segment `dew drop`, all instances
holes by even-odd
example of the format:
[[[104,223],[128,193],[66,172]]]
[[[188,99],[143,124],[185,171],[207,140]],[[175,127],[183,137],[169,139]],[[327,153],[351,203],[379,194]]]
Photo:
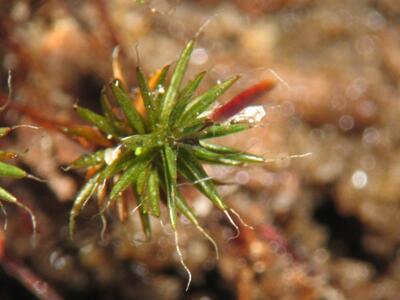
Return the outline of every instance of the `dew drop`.
[[[115,148],[107,148],[104,153],[104,160],[108,166],[109,165],[111,164],[120,156],[121,152],[121,148],[122,147],[118,146]]]
[[[165,89],[163,85],[158,85],[157,88],[157,92],[160,94],[164,94],[165,93]]]
[[[368,183],[368,176],[365,171],[361,170],[356,170],[352,175],[351,180],[354,187],[354,188],[358,189],[362,189],[365,188]]]
[[[193,208],[197,216],[201,217],[205,217],[211,213],[213,207],[211,202],[206,198],[202,196],[197,198],[196,198],[194,202],[191,204],[193,204]]]
[[[241,111],[232,117],[229,121],[236,123],[243,122],[247,122],[251,124],[260,122],[265,116],[266,112],[263,106],[262,105],[258,105],[256,106],[250,106],[245,108]]]
[[[207,51],[203,48],[198,48],[194,50],[191,57],[191,63],[198,65],[201,65],[207,62],[208,58],[208,56]]]
[[[342,130],[347,131],[353,129],[354,125],[354,120],[352,116],[348,115],[343,115],[345,116],[341,116],[339,120],[339,126]]]
[[[237,183],[241,185],[244,185],[248,183],[250,178],[248,172],[244,171],[239,171],[238,173],[237,171],[235,178]]]

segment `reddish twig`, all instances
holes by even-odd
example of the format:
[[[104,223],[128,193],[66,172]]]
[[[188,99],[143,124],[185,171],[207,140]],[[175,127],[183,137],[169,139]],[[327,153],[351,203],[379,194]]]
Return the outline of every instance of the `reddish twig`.
[[[11,276],[17,280],[29,290],[33,294],[39,299],[44,300],[62,300],[63,298],[49,283],[45,281],[32,271],[32,270],[8,255],[5,255],[3,258],[1,263],[6,273],[7,273]]]

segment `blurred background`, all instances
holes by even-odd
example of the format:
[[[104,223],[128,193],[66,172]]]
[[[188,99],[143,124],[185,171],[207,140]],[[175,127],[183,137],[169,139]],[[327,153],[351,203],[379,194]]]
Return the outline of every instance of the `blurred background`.
[[[0,125],[31,124],[42,126],[40,130],[19,129],[0,141],[2,147],[22,154],[15,163],[39,177],[46,179],[46,184],[29,180],[6,180],[1,183],[33,210],[38,220],[39,233],[37,246],[32,245],[29,216],[20,209],[8,205],[8,229],[0,232],[0,299],[166,299],[210,300],[215,299],[400,299],[400,30],[400,6],[398,0],[324,0],[246,0],[148,1],[120,0],[0,0],[0,101],[5,103],[9,91],[7,83],[10,69],[12,77],[12,102],[1,114]],[[78,172],[64,172],[62,168],[87,150],[57,131],[56,124],[82,124],[72,108],[74,102],[99,112],[99,97],[102,86],[112,78],[112,49],[120,44],[123,71],[130,86],[135,87],[135,68],[138,63],[149,73],[176,59],[186,41],[193,37],[206,22],[191,60],[187,79],[203,69],[208,71],[202,89],[230,75],[241,74],[242,78],[220,101],[225,101],[248,86],[266,78],[275,78],[278,83],[276,88],[257,102],[265,105],[267,116],[255,129],[219,141],[270,158],[283,158],[277,162],[244,168],[206,167],[213,177],[236,184],[220,187],[222,196],[255,230],[242,228],[238,239],[228,240],[234,233],[224,216],[190,186],[184,188],[203,225],[217,241],[222,256],[217,261],[211,244],[192,226],[183,220],[179,226],[180,240],[185,260],[194,275],[189,292],[184,292],[187,278],[176,254],[171,229],[154,220],[153,241],[144,243],[137,215],[121,225],[113,213],[109,215],[110,224],[104,239],[100,239],[101,224],[94,205],[89,205],[79,219],[75,240],[70,240],[67,233],[68,216],[72,201],[85,176]],[[288,155],[312,152],[307,158],[287,159]]]

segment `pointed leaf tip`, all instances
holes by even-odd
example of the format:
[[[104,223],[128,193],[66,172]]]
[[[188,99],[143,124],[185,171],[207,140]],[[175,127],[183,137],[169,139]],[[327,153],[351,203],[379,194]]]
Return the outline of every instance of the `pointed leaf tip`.
[[[161,108],[160,120],[162,124],[166,125],[168,123],[170,115],[176,102],[179,89],[183,78],[186,72],[189,60],[192,52],[194,48],[195,40],[191,39],[186,45],[179,58],[174,71],[171,78],[171,81],[164,98],[162,99]]]
[[[122,85],[119,80],[114,80],[111,84],[111,89],[113,94],[119,105],[123,111],[128,122],[131,127],[136,131],[141,134],[145,133],[145,128],[144,123],[141,116],[133,105],[132,100],[128,94],[124,89]]]

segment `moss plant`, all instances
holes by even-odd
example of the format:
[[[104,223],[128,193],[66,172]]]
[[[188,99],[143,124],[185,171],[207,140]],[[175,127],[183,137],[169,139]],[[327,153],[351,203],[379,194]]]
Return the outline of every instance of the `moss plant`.
[[[0,177],[4,177],[20,179],[23,178],[30,178],[37,179],[22,169],[11,164],[4,162],[9,159],[15,158],[17,155],[16,153],[8,151],[0,150]],[[22,208],[28,212],[31,217],[34,235],[35,238],[36,228],[36,220],[30,208],[21,203],[18,199],[4,188],[0,186],[0,206],[5,216],[6,216],[6,211],[2,203],[11,203],[16,205]],[[14,128],[20,127],[19,125],[15,127],[0,127],[0,137],[3,137],[10,133]],[[4,228],[8,227],[7,226],[7,218],[5,219]]]
[[[119,77],[103,89],[101,100],[103,114],[98,114],[85,108],[76,106],[77,113],[94,127],[64,128],[64,131],[76,137],[95,142],[100,147],[95,152],[84,155],[72,163],[69,167],[87,169],[87,181],[76,196],[70,215],[70,234],[73,235],[76,218],[92,195],[97,195],[101,215],[108,206],[122,202],[128,189],[134,194],[145,235],[150,239],[151,233],[150,215],[159,218],[161,202],[165,202],[168,211],[170,223],[175,234],[177,250],[184,266],[178,245],[177,224],[177,214],[182,214],[215,244],[203,229],[189,204],[179,191],[178,185],[185,181],[193,185],[202,193],[219,209],[223,211],[233,225],[237,228],[230,215],[233,212],[218,193],[215,182],[208,176],[202,166],[202,162],[223,165],[239,166],[249,163],[258,163],[266,161],[262,157],[209,142],[208,139],[232,134],[251,128],[251,118],[236,118],[231,116],[238,112],[246,101],[271,88],[274,84],[265,82],[246,91],[229,103],[216,109],[211,109],[218,98],[239,79],[237,75],[216,84],[200,95],[196,95],[196,90],[204,77],[205,72],[200,73],[185,85],[181,86],[195,42],[193,39],[187,43],[170,77],[168,65],[147,80],[139,66],[135,71],[140,93],[135,99],[130,96]]]

